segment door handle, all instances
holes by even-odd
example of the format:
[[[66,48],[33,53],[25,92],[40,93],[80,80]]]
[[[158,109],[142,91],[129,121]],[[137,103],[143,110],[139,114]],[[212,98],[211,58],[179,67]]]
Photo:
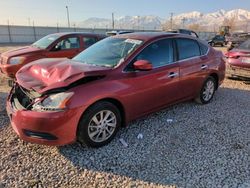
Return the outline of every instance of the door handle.
[[[202,65],[201,68],[201,70],[204,70],[208,68],[208,65]]]
[[[170,72],[172,73],[169,73],[168,77],[171,78],[177,77],[179,74],[174,72]]]

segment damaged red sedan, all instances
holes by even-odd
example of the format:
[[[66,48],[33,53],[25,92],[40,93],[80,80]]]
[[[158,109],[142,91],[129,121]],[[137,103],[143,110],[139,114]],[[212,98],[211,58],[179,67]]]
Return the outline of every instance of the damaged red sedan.
[[[16,75],[17,81],[12,89],[8,98],[7,109],[12,125],[17,134],[24,140],[35,143],[51,145],[63,145],[78,141],[92,147],[100,147],[111,141],[121,126],[125,126],[130,121],[161,109],[173,104],[188,100],[194,99],[200,103],[205,104],[210,102],[215,92],[223,81],[225,74],[225,64],[222,53],[215,50],[199,39],[186,35],[170,33],[155,33],[134,33],[106,38],[92,46],[72,59],[46,59],[37,61],[23,67]]]

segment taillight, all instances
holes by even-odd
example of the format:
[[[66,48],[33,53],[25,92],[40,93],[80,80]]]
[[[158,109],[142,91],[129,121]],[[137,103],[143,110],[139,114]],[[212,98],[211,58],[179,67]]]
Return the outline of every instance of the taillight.
[[[225,55],[227,58],[231,58],[238,59],[240,56],[236,53],[229,52],[225,53]]]

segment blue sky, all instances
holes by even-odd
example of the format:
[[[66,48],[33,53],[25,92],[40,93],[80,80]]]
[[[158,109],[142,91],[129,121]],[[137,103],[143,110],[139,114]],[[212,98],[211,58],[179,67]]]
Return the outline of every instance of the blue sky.
[[[132,16],[155,15],[164,18],[169,17],[169,13],[173,12],[176,14],[193,11],[199,11],[205,13],[214,12],[220,9],[230,10],[240,8],[250,10],[250,0],[210,0],[206,1],[202,0],[119,0],[68,0],[0,0],[0,24],[6,24],[9,19],[11,24],[17,24],[28,25],[30,19],[30,23],[35,22],[35,25],[56,25],[57,22],[60,25],[66,25],[67,21],[65,5],[69,5],[69,9],[71,22],[77,22],[82,21],[90,17],[110,18],[113,11],[116,17],[127,15]]]

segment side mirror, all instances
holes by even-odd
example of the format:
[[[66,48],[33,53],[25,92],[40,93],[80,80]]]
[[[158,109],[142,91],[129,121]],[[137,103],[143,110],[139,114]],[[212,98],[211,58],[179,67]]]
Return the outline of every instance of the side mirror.
[[[145,71],[149,71],[153,69],[153,67],[151,63],[149,61],[145,60],[140,60],[136,61],[133,65],[135,70]]]

